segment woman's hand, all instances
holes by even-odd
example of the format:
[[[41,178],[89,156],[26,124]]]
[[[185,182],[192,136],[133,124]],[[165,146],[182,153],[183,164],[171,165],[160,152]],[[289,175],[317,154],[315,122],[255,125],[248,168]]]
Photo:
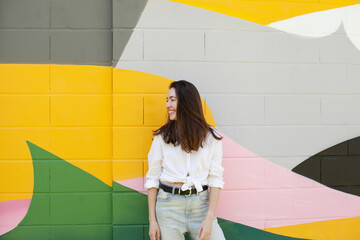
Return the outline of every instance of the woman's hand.
[[[149,235],[151,240],[160,240],[160,230],[157,222],[156,221],[152,221],[151,223],[150,221],[149,230]]]
[[[211,230],[212,226],[213,218],[206,217],[204,221],[202,223],[199,229],[198,233],[197,238],[201,240],[208,240],[211,234]]]

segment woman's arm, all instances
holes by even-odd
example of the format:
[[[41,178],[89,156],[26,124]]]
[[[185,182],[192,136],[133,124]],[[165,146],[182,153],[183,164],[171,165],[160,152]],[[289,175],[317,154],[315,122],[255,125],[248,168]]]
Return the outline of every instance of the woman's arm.
[[[208,219],[212,221],[215,215],[216,208],[217,206],[220,193],[220,190],[222,189],[215,187],[210,187],[209,200],[209,204],[208,211],[206,219]]]
[[[156,198],[158,190],[157,188],[152,188],[148,189],[148,199],[149,219],[149,235],[151,240],[160,240],[160,232],[156,218],[155,208],[156,204]]]
[[[155,207],[156,205],[156,198],[158,190],[157,188],[151,188],[149,189],[148,190],[148,201],[149,217],[149,221],[150,223],[154,221],[156,221]]]
[[[200,228],[199,229],[197,238],[201,240],[205,240],[209,239],[211,232],[212,223],[214,219],[216,209],[221,189],[217,187],[210,187],[209,199],[209,203],[208,212],[206,217],[202,223]]]

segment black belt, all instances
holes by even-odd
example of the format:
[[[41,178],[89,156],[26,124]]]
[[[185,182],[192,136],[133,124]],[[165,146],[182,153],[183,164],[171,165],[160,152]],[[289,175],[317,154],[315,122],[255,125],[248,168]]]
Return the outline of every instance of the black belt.
[[[174,194],[189,196],[192,194],[196,194],[198,193],[196,189],[196,188],[193,187],[193,188],[186,190],[185,191],[181,190],[181,188],[173,186],[166,185],[160,182],[159,187],[160,188],[166,192]],[[205,185],[203,187],[202,185],[203,191],[204,191],[208,189],[208,187],[209,186]]]

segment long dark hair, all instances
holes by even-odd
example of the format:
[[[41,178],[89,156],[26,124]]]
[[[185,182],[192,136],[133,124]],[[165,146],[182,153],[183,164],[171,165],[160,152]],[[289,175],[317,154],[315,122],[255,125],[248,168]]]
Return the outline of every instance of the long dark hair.
[[[189,152],[193,150],[197,151],[199,147],[203,147],[203,143],[209,130],[215,139],[221,140],[222,138],[206,121],[204,115],[200,95],[195,86],[190,82],[183,80],[175,81],[170,84],[169,89],[174,87],[177,98],[176,120],[170,120],[168,115],[167,121],[164,125],[155,131],[154,130],[154,135],[161,135],[166,143],[171,143],[176,146],[181,145],[181,147],[184,151]]]

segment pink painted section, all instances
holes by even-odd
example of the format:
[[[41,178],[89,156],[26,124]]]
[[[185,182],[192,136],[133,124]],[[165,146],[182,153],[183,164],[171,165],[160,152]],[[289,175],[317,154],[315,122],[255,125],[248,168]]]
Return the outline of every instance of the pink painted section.
[[[225,187],[221,194],[216,216],[257,228],[261,226],[269,227],[274,226],[278,227],[319,221],[359,216],[360,210],[360,198],[356,196],[342,192],[337,191],[266,160],[252,153],[233,141],[222,133],[223,139],[223,165],[225,169],[224,175]]]
[[[128,180],[116,181],[116,182],[124,186],[135,190],[139,192],[143,192],[145,191],[144,186],[144,177],[139,177],[141,178],[126,179]]]
[[[31,199],[18,199],[20,200],[0,201],[0,235],[2,235],[11,230],[15,228],[22,220],[25,216],[29,208],[31,201]]]
[[[317,182],[293,172],[260,157],[252,153],[233,141],[222,133],[223,139],[223,165],[225,169],[224,175],[225,187],[221,193],[216,215],[221,218],[256,228],[263,229],[273,227],[278,227],[336,219],[360,216],[360,197],[349,194],[329,188]],[[134,189],[145,194],[147,190],[143,189],[144,178],[137,178],[124,181],[118,181],[118,183]]]

